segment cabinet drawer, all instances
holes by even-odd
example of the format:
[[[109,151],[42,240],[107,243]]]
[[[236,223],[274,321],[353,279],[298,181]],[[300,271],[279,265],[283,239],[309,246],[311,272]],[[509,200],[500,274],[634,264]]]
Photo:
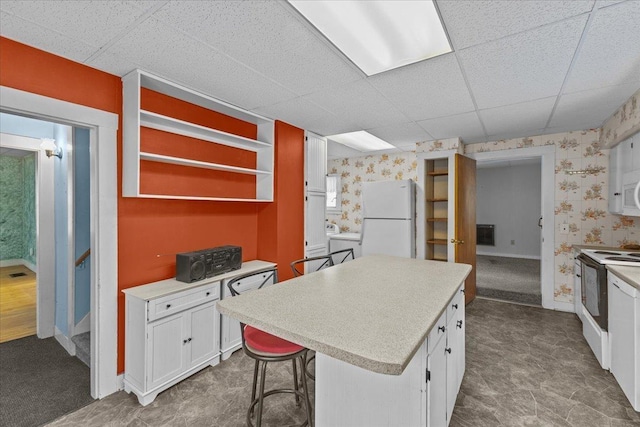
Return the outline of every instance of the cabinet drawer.
[[[154,300],[148,301],[148,320],[151,321],[179,312],[191,307],[210,301],[214,301],[220,299],[220,282],[207,284],[207,285],[171,295]]]
[[[456,291],[456,293],[450,302],[447,306],[446,315],[446,323],[449,324],[450,320],[455,316],[458,310],[464,310],[464,301],[465,303],[464,297],[463,286]]]
[[[440,317],[435,325],[428,335],[427,344],[427,353],[431,354],[433,350],[437,347],[439,340],[443,338],[446,334],[446,311]]]

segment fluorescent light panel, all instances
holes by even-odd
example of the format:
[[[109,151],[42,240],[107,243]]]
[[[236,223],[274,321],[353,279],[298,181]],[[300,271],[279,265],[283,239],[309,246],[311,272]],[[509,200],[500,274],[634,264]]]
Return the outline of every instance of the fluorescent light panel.
[[[381,139],[365,131],[358,131],[354,132],[333,135],[331,136],[327,136],[327,138],[354,149],[362,152],[369,151],[375,151],[379,150],[392,149],[396,147]]]
[[[364,1],[360,0],[330,1],[287,0],[298,11],[368,76],[437,56],[452,51],[451,47],[435,6],[432,0],[398,1]]]

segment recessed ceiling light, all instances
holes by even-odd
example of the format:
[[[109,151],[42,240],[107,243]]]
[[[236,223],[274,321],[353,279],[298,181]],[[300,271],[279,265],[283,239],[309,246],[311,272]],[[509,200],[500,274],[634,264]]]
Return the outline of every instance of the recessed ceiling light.
[[[432,0],[398,1],[365,1],[359,0],[329,1],[287,0],[298,11],[368,76],[437,56],[452,51],[445,30]]]
[[[331,136],[327,136],[327,138],[341,144],[362,152],[367,151],[375,151],[379,150],[392,149],[396,147],[381,139],[365,131],[358,131],[354,132],[333,135]]]

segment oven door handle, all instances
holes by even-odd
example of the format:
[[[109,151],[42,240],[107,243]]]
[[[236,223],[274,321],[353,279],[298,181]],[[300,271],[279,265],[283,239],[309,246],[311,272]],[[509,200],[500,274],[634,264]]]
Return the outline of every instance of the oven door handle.
[[[597,269],[601,267],[602,265],[588,256],[581,253],[577,257],[577,259],[586,265]]]

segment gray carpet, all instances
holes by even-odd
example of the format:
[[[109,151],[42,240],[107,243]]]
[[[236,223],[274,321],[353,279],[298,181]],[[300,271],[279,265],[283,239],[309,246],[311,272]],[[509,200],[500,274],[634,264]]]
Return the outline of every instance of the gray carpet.
[[[36,335],[0,344],[0,426],[24,427],[39,426],[93,402],[90,392],[90,372],[88,367],[75,357],[69,355],[54,338],[38,339]]]
[[[478,296],[527,304],[541,305],[540,260],[502,257],[485,255],[477,255],[476,266],[476,283]]]

